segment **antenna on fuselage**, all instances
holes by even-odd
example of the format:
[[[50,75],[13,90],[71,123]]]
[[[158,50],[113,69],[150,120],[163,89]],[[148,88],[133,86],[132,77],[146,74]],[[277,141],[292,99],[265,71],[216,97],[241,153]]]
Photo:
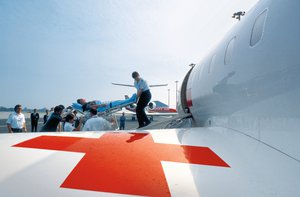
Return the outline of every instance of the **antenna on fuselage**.
[[[245,11],[240,11],[235,13],[234,13],[232,17],[233,18],[240,20],[242,15],[243,17],[245,15]]]

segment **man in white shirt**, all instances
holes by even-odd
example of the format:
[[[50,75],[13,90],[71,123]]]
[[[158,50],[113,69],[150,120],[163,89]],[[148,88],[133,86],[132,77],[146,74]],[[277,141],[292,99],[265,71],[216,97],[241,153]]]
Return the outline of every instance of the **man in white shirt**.
[[[21,113],[22,109],[22,106],[18,104],[18,105],[15,106],[14,111],[16,112],[11,113],[7,121],[7,126],[9,133],[18,132],[23,132],[21,131],[27,132],[25,117],[23,113]]]
[[[150,89],[147,82],[143,79],[140,77],[139,73],[135,71],[135,72],[132,73],[132,77],[134,80],[134,86],[136,87],[137,91],[137,96],[138,100],[136,110],[136,115],[138,120],[139,126],[139,128],[149,125],[151,123],[146,114],[145,111],[144,112],[146,106],[147,106],[151,99],[151,94]]]
[[[104,119],[98,116],[97,115],[97,110],[95,109],[90,109],[90,112],[91,118],[87,120],[82,130],[85,131],[94,131],[111,130],[112,128],[112,127],[111,123]]]

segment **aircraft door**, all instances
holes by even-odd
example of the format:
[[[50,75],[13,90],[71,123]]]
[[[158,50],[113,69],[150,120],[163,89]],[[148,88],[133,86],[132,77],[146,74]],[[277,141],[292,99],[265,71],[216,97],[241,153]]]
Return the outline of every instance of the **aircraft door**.
[[[182,83],[180,93],[180,102],[179,106],[181,103],[181,107],[183,111],[183,112],[187,113],[191,112],[190,111],[188,103],[187,92],[188,91],[187,88],[188,80],[192,71],[194,67],[193,65],[192,67],[188,72],[185,77]]]

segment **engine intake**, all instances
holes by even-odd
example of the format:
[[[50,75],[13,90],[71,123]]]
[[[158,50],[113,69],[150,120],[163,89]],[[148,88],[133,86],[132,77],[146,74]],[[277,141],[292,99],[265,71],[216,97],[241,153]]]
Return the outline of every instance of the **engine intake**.
[[[151,102],[148,104],[148,108],[151,110],[153,110],[157,107],[156,106],[155,102]]]
[[[129,109],[131,110],[135,110],[137,106],[134,102],[133,104],[129,105]]]

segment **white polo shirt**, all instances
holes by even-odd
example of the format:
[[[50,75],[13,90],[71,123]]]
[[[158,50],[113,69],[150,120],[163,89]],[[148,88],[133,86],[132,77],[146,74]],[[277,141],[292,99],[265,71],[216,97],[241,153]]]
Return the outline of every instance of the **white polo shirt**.
[[[64,127],[64,131],[73,131],[75,128],[71,123],[67,122],[65,122]]]
[[[16,129],[22,129],[23,127],[24,122],[25,124],[25,117],[23,113],[18,114],[15,112],[14,112],[10,114],[9,118],[8,118],[6,123],[11,125],[11,128]]]
[[[112,128],[110,122],[109,122],[106,120],[102,118],[97,116],[96,114],[95,116],[94,116],[87,120],[82,130],[85,131],[94,131],[111,130]]]
[[[141,89],[142,91],[143,92],[150,89],[149,88],[147,81],[141,78],[139,81],[139,82],[134,81],[134,85],[138,91],[139,90]]]

